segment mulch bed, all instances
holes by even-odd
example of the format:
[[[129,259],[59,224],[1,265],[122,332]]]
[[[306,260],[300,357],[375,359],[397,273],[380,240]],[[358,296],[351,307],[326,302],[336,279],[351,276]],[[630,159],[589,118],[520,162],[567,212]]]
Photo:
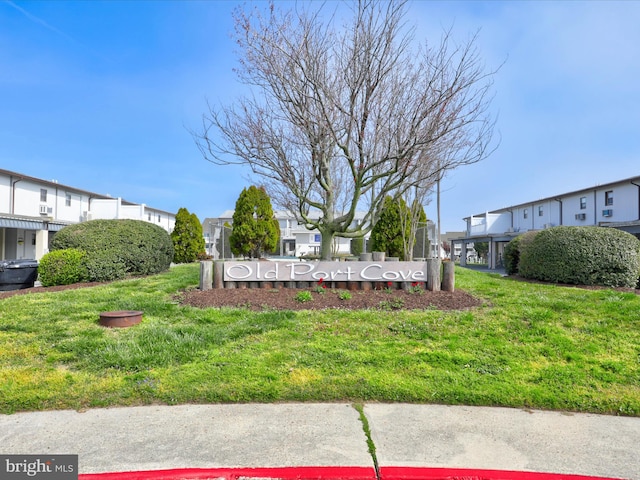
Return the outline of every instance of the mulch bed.
[[[182,304],[200,308],[215,307],[240,307],[256,311],[269,310],[295,310],[338,309],[349,310],[368,309],[389,310],[426,309],[430,308],[442,310],[465,309],[480,306],[482,301],[459,289],[453,292],[433,292],[423,291],[415,293],[409,293],[403,290],[373,290],[365,292],[357,291],[349,292],[352,298],[343,300],[339,298],[337,290],[327,289],[323,294],[310,290],[313,300],[306,302],[299,302],[295,297],[300,290],[283,288],[279,289],[256,289],[241,288],[237,289],[213,289],[205,291],[190,289],[176,295],[176,299]],[[105,284],[98,282],[46,287],[37,287],[4,292],[0,292],[0,299],[7,298],[12,296],[44,292],[53,292],[81,288],[86,288]]]
[[[482,301],[459,289],[453,292],[431,292],[425,291],[410,293],[403,290],[392,290],[350,291],[351,299],[341,299],[338,294],[338,290],[327,289],[324,293],[318,293],[313,289],[308,289],[313,297],[311,301],[301,302],[296,299],[296,294],[302,290],[285,288],[277,289],[256,288],[252,289],[213,289],[205,291],[191,290],[182,294],[179,299],[181,303],[197,307],[241,307],[256,311],[273,309],[280,310],[304,310],[327,309],[357,310],[364,309],[391,310],[426,309],[431,308],[441,310],[466,309],[482,305]]]

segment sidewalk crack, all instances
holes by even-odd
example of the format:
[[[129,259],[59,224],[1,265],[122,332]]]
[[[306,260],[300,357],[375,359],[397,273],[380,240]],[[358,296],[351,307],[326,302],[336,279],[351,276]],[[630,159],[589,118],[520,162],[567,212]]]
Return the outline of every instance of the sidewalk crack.
[[[359,417],[362,424],[364,433],[366,438],[366,442],[368,447],[368,451],[371,456],[373,463],[376,475],[377,480],[381,480],[380,472],[376,454],[376,448],[371,436],[371,433],[369,425],[368,420],[364,412],[364,405],[360,403],[353,403],[352,405],[355,410],[359,413]]]

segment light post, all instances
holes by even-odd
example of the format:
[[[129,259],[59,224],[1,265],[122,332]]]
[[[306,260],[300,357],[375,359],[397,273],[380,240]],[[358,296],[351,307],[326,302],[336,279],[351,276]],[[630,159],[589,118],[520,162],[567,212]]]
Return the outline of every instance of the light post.
[[[213,222],[209,221],[209,254],[213,259],[213,249],[214,251],[213,244],[213,228],[212,223]]]

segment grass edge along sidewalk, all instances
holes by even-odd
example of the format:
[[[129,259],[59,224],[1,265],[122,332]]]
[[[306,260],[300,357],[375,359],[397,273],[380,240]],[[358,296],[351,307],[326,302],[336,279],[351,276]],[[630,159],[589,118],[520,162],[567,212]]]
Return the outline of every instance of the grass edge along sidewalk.
[[[316,401],[399,402],[499,406],[638,416],[640,410],[640,298],[634,294],[611,289],[591,290],[521,282],[495,275],[456,268],[456,286],[484,300],[484,306],[462,311],[419,310],[373,311],[310,310],[297,312],[265,310],[257,313],[240,308],[198,309],[179,304],[179,292],[198,285],[198,265],[180,265],[163,274],[84,289],[16,296],[0,300],[0,413],[28,411],[153,404]],[[126,329],[105,329],[97,324],[98,313],[111,310],[143,310],[145,319],[139,326]]]

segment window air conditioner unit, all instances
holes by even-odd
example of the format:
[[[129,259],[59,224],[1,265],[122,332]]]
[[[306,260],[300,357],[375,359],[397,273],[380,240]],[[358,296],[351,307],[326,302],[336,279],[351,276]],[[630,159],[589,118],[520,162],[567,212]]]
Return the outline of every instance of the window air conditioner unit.
[[[46,215],[48,213],[47,210],[47,205],[41,205],[40,204],[39,209],[40,214],[42,214]]]
[[[586,214],[584,213],[579,213],[581,214],[576,214],[575,217],[576,220],[585,220],[586,218]]]
[[[602,215],[605,217],[611,217],[613,213],[613,210],[611,209],[607,209],[602,211]]]

